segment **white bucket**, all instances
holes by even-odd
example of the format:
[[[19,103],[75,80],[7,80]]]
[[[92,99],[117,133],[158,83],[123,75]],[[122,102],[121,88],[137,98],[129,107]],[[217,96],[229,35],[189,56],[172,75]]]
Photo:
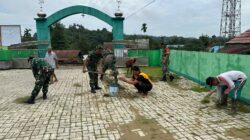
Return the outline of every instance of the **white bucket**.
[[[109,88],[110,96],[116,96],[119,90],[118,85],[113,83],[114,84],[110,84]]]

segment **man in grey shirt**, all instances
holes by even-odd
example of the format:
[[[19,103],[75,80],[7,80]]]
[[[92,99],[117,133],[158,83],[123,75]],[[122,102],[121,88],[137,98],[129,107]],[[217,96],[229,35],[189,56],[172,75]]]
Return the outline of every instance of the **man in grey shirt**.
[[[50,81],[51,83],[55,82],[59,81],[58,80],[55,74],[55,69],[58,68],[58,63],[56,53],[53,52],[51,47],[49,48],[48,49],[48,50],[45,56],[45,60],[48,61],[46,62],[50,64],[53,70],[53,74],[51,76]],[[53,80],[55,77],[55,81]]]

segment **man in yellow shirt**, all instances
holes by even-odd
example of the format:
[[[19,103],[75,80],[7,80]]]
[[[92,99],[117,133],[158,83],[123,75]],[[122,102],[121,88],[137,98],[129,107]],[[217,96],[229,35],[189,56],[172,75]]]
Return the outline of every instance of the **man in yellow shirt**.
[[[126,82],[126,83],[134,85],[137,88],[138,92],[138,93],[142,93],[144,97],[148,95],[148,91],[150,91],[151,90],[153,86],[151,80],[150,80],[148,75],[140,71],[140,68],[138,66],[134,66],[132,69],[133,73],[133,75],[132,79],[129,80],[124,77],[122,77],[118,78],[122,81]]]

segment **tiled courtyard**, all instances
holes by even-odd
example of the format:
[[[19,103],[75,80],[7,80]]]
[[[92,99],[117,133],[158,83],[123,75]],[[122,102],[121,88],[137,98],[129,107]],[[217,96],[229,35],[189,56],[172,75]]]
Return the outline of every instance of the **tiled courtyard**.
[[[120,83],[125,88],[120,92],[118,97],[105,97],[104,95],[108,93],[108,89],[104,84],[100,83],[102,89],[95,94],[90,93],[88,73],[83,74],[80,67],[62,67],[55,71],[59,80],[60,81],[49,86],[48,100],[43,100],[41,92],[38,96],[34,105],[25,104],[20,101],[30,95],[35,82],[31,70],[26,69],[20,70],[8,70],[0,71],[0,139],[11,139],[15,140],[32,139],[87,139],[111,140],[115,139],[144,140],[188,140],[232,140],[237,139],[250,140],[250,113],[239,112],[235,115],[229,115],[229,109],[219,109],[215,108],[213,103],[207,104],[203,104],[200,102],[206,94],[187,90],[180,89],[163,82],[155,82],[154,87],[146,99],[136,94],[136,90],[130,85]]]

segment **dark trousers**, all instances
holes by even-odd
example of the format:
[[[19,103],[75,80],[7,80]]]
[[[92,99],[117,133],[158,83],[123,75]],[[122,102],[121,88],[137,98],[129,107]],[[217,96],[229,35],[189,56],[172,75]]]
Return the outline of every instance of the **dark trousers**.
[[[88,71],[91,71],[89,72],[88,72],[90,80],[89,83],[91,88],[96,88],[94,87],[98,85],[98,78],[97,67],[93,66],[95,67],[87,67]]]
[[[126,65],[127,70],[127,74],[132,73],[132,71],[133,65]]]
[[[42,91],[44,95],[46,95],[48,91],[49,84],[50,78],[50,74],[49,76],[41,75],[40,75],[36,81],[35,84],[35,86],[31,94],[32,94],[32,97],[35,98],[39,93],[42,87]]]
[[[146,93],[152,89],[152,85],[147,83],[141,83],[143,82],[139,83],[138,83],[134,85],[137,89],[139,91],[143,92],[144,94],[148,94]]]

